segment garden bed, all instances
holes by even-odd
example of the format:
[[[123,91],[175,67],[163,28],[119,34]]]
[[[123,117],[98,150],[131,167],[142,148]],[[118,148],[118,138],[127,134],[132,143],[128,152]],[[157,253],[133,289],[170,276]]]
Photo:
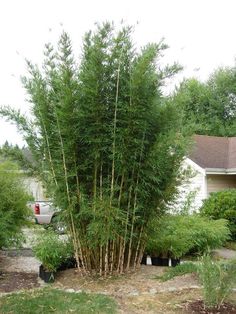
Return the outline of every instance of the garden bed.
[[[169,267],[157,267],[142,265],[140,269],[136,272],[120,276],[115,276],[104,279],[100,279],[93,277],[81,277],[77,269],[69,269],[57,272],[55,283],[52,284],[53,287],[72,292],[84,291],[90,294],[105,294],[114,298],[118,305],[118,313],[140,314],[153,313],[176,313],[180,314],[191,313],[195,313],[202,297],[200,286],[196,275],[192,274],[188,274],[174,278],[165,282],[156,279],[156,277],[161,276]],[[6,254],[2,254],[1,263],[1,268],[4,274],[0,280],[0,292],[9,292],[40,287],[38,276],[38,262],[34,262],[33,273],[25,273],[26,269],[32,268],[32,257],[26,256],[20,256],[10,257]],[[233,313],[234,309],[230,312],[228,306],[227,311],[221,313]],[[233,294],[232,300],[236,300],[236,293]],[[11,273],[6,270],[10,267]],[[201,313],[207,314],[206,311]],[[18,272],[14,271],[16,268]]]
[[[85,291],[86,293],[94,295],[101,294],[110,296],[115,299],[118,306],[118,313],[140,314],[165,313],[165,314],[172,313],[182,314],[189,313],[202,313],[206,314],[209,312],[194,312],[201,303],[200,302],[202,297],[200,288],[196,276],[192,274],[176,277],[164,283],[154,278],[162,274],[167,269],[164,267],[142,266],[136,273],[132,273],[122,276],[115,277],[115,276],[105,279],[99,279],[91,277],[81,277],[76,269],[70,269],[56,273],[56,281],[51,286],[71,293]],[[22,277],[17,273],[10,273],[5,278],[5,284],[8,280],[9,285],[4,286],[5,292],[16,290],[27,289],[38,286],[37,281],[38,274],[28,274],[24,273]],[[236,314],[233,307],[232,312],[228,306],[227,312],[218,312],[221,313]],[[231,299],[235,299],[235,292]],[[31,293],[35,294],[35,290]],[[47,302],[50,302],[49,298]],[[35,313],[41,313],[36,311]]]

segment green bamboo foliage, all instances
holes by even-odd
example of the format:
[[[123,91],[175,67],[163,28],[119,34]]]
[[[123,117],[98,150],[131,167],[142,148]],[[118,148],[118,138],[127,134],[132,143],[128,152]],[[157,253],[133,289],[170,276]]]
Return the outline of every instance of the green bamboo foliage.
[[[124,27],[117,32],[113,24],[105,23],[97,26],[96,31],[85,34],[81,59],[78,66],[73,56],[70,39],[66,33],[62,34],[56,51],[50,44],[46,45],[45,58],[42,69],[28,62],[29,76],[23,79],[23,83],[30,97],[32,120],[28,120],[19,113],[7,108],[0,108],[1,115],[16,123],[26,140],[40,169],[39,173],[56,204],[61,207],[69,227],[79,268],[83,274],[94,271],[102,276],[114,273],[120,273],[134,269],[139,265],[145,245],[146,227],[151,219],[162,212],[164,207],[176,194],[176,187],[180,181],[179,167],[185,152],[186,140],[181,132],[181,123],[175,121],[175,113],[168,119],[167,111],[171,109],[165,103],[161,90],[165,78],[177,73],[180,68],[176,65],[160,69],[160,58],[166,47],[164,43],[146,45],[140,52],[135,50],[131,37],[133,31],[132,27]]]

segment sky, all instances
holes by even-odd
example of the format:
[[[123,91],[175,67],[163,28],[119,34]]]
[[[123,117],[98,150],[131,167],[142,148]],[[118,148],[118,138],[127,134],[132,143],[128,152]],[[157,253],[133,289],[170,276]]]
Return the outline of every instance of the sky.
[[[235,17],[236,7],[236,0],[148,0],[142,1],[132,0],[21,0],[1,0],[0,5],[0,38],[1,42],[0,57],[0,105],[8,105],[16,109],[20,109],[23,113],[28,114],[30,107],[26,100],[27,97],[20,81],[20,76],[25,75],[26,71],[25,58],[35,63],[40,64],[43,58],[43,49],[46,42],[56,43],[63,30],[68,32],[72,40],[75,56],[79,57],[81,52],[82,38],[85,32],[94,28],[95,22],[114,21],[118,26],[121,20],[130,25],[135,25],[134,41],[137,47],[143,46],[149,42],[159,42],[163,37],[170,48],[166,52],[163,63],[179,62],[184,68],[183,72],[171,83],[172,87],[185,77],[196,77],[201,80],[205,80],[218,66],[234,66],[236,51],[236,42],[235,37],[236,21]],[[17,133],[16,128],[0,119],[0,145],[7,141],[22,146],[24,142],[21,135]]]

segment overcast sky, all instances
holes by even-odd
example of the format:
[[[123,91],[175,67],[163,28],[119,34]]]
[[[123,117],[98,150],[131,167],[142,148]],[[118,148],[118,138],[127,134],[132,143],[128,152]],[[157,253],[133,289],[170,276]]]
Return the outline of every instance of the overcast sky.
[[[137,45],[142,46],[151,41],[156,43],[163,37],[170,48],[166,54],[166,60],[170,62],[177,61],[185,67],[181,77],[195,76],[204,81],[217,66],[234,65],[236,53],[236,42],[235,38],[236,20],[236,0],[147,0],[143,1],[125,0],[20,0],[1,0],[0,5],[0,38],[1,42],[0,59],[0,105],[8,105],[26,112],[30,109],[25,100],[26,96],[20,82],[20,75],[25,74],[25,57],[37,63],[41,63],[44,44],[48,42],[56,42],[62,30],[66,30],[70,35],[74,46],[75,54],[79,57],[82,37],[85,32],[94,27],[94,22],[101,22],[106,20],[118,23],[123,19],[127,24],[136,25],[134,38]],[[23,144],[21,136],[17,135],[15,128],[0,120],[0,145],[7,140],[12,143]]]

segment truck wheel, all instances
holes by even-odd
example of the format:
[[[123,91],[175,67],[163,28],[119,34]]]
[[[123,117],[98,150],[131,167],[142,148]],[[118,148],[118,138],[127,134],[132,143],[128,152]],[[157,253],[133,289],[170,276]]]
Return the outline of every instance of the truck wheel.
[[[64,234],[66,231],[66,226],[64,222],[60,220],[60,219],[57,215],[52,217],[51,223],[53,230],[59,234]]]

